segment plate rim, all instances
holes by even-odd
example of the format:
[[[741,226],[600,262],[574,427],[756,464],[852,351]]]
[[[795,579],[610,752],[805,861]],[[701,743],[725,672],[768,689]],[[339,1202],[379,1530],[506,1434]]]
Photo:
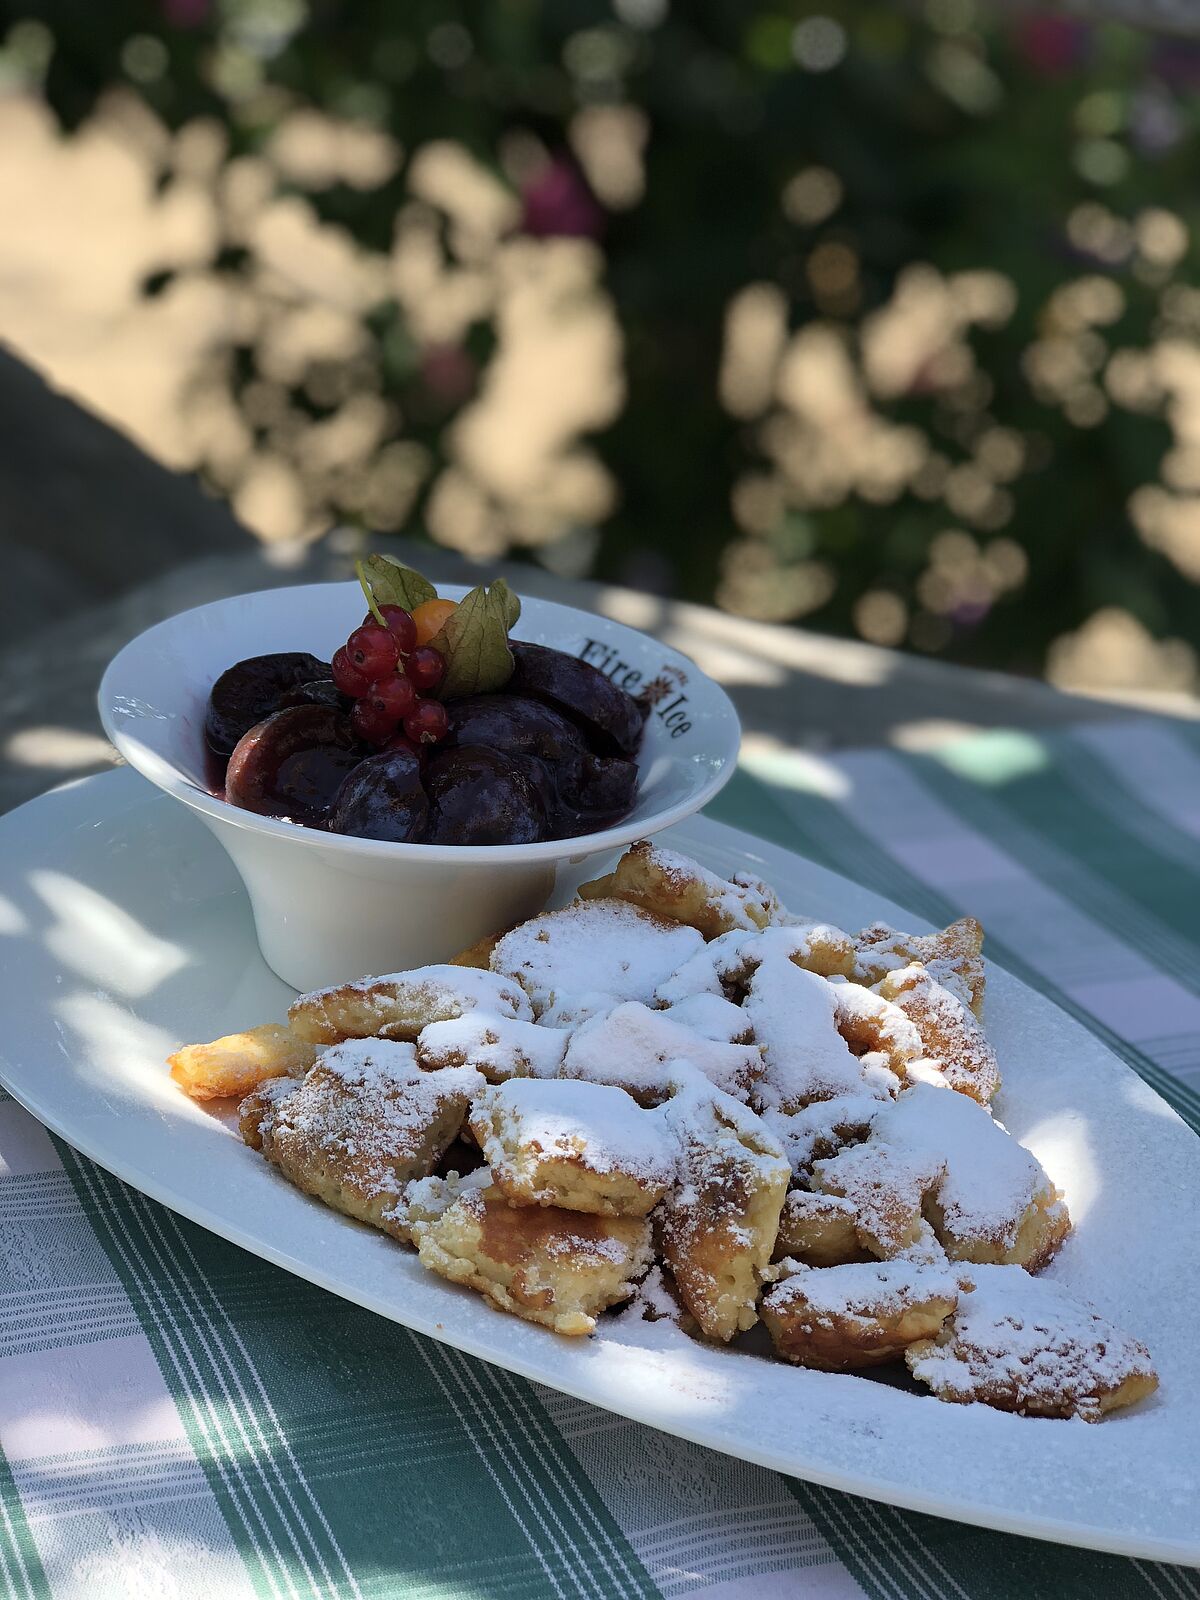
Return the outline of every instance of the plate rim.
[[[128,1168],[104,1155],[88,1133],[71,1133],[53,1108],[41,1110],[38,1096],[13,1085],[6,1052],[0,1047],[0,1084],[26,1111],[75,1150],[130,1187],[239,1248],[387,1320],[526,1378],[655,1430],[818,1486],[961,1524],[1129,1558],[1156,1560],[1192,1568],[1200,1567],[1200,1531],[1190,1540],[1112,1531],[1091,1523],[1016,1512],[966,1502],[950,1507],[943,1495],[872,1477],[866,1469],[856,1478],[838,1467],[817,1465],[802,1472],[775,1452],[749,1442],[734,1449],[715,1443],[682,1415],[668,1426],[657,1417],[644,1415],[637,1402],[621,1405],[597,1397],[586,1381],[547,1375],[538,1362],[488,1348],[486,1341],[423,1317],[401,1317],[397,1307],[367,1293],[349,1292],[325,1272],[198,1203],[172,1196],[169,1185],[131,1176]],[[0,817],[0,850],[12,821],[69,795],[104,784],[106,797],[123,783],[130,789],[123,806],[116,795],[106,817],[139,802],[169,807],[172,799],[128,766],[60,784]],[[781,852],[875,897],[884,905],[897,903],[812,858],[696,812],[677,827],[715,835],[714,842],[743,853],[757,848]],[[1101,1040],[1044,996],[1037,996],[1073,1027],[1081,1029],[1168,1112],[1170,1117],[1186,1126],[1166,1101]],[[370,1235],[369,1227],[338,1215],[338,1222]],[[928,927],[928,919],[911,913],[912,922]]]

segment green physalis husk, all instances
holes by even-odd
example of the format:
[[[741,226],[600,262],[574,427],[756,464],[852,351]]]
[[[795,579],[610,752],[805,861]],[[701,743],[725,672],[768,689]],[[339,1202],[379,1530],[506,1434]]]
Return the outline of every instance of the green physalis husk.
[[[445,658],[446,673],[434,694],[442,700],[495,691],[507,682],[515,667],[507,636],[521,614],[520,600],[503,579],[472,589],[461,601],[438,633],[429,642]],[[399,605],[410,612],[425,601],[438,598],[436,589],[423,575],[384,556],[373,555],[357,563],[355,568],[372,614],[382,625],[381,605]]]
[[[492,692],[502,687],[512,675],[514,664],[507,633],[520,616],[520,601],[504,580],[498,579],[489,586],[478,586],[466,595],[430,643],[446,660],[446,673],[436,692],[438,699],[447,700],[469,694]]]
[[[378,607],[390,604],[400,606],[411,612],[418,604],[437,597],[436,587],[420,573],[385,556],[374,555],[356,563],[355,569],[372,613],[378,622],[384,622]]]

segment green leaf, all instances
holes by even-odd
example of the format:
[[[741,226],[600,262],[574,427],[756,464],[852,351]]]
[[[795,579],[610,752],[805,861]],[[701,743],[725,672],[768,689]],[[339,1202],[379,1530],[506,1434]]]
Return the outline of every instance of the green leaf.
[[[420,573],[385,556],[373,555],[356,564],[356,570],[365,590],[369,590],[369,599],[373,613],[380,606],[389,604],[398,605],[410,611],[423,602],[437,597],[436,587]]]
[[[489,692],[502,688],[514,671],[514,662],[508,643],[508,628],[519,612],[519,600],[502,580],[486,589],[482,585],[470,591],[461,601],[441,629],[430,641],[446,660],[446,672],[436,692],[439,699],[446,700],[469,694]]]

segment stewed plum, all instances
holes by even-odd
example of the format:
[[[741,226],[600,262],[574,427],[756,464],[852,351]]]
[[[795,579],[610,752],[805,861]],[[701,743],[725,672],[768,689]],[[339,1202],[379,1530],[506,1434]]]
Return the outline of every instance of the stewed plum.
[[[574,656],[546,646],[515,640],[510,641],[515,667],[507,688],[516,695],[531,696],[551,703],[584,727],[597,754],[634,755],[642,734],[644,715],[641,705],[592,665]]]
[[[567,825],[563,832],[578,833],[606,826],[627,813],[635,802],[639,770],[633,760],[584,753],[573,761],[564,764],[557,772],[560,799]]]
[[[529,774],[512,756],[481,746],[462,746],[433,755],[425,768],[425,787],[430,801],[430,815],[424,841],[437,844],[476,845],[522,844],[544,837],[545,813]]]
[[[401,747],[373,755],[360,762],[343,781],[334,801],[328,823],[330,830],[349,835],[398,842],[412,842],[423,838],[429,812],[429,802],[421,781],[421,763],[415,752]]]
[[[325,706],[301,705],[274,712],[243,735],[232,752],[226,775],[226,796],[230,803],[245,809],[310,825],[322,825],[346,776],[364,760],[365,750],[355,738],[348,719],[339,711]]]
[[[586,753],[587,744],[581,730],[558,710],[542,701],[517,694],[496,693],[471,696],[449,703],[449,729],[445,741],[446,746],[480,745],[510,755],[533,756],[545,761],[557,762]]]
[[[210,748],[219,756],[229,756],[241,738],[257,724],[280,708],[282,695],[302,684],[329,677],[329,664],[306,652],[278,652],[245,659],[226,670],[217,680],[210,693],[204,733]]]
[[[325,677],[301,683],[279,695],[276,710],[303,705],[320,705],[347,712],[353,702],[340,692],[331,678]]]

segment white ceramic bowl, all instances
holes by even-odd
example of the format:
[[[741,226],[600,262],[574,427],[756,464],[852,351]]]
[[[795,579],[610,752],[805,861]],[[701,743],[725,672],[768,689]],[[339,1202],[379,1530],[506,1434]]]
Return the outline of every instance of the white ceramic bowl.
[[[206,787],[204,725],[208,693],[218,675],[239,659],[270,652],[307,650],[327,661],[365,612],[357,583],[281,587],[211,603],[169,619],[139,635],[116,656],[103,677],[98,701],[105,731],[127,762],[159,787],[197,812],[229,854],[248,889],[262,955],[277,974],[298,990],[443,960],[475,941],[539,910],[552,890],[558,868],[606,853],[679,821],[704,805],[732,776],[741,735],[736,712],[726,693],[683,655],[644,634],[594,614],[543,600],[525,599],[515,636],[583,656],[634,693],[655,682],[664,691],[647,718],[636,807],[620,824],[578,838],[508,846],[451,846],[387,842],[325,833],[232,807]],[[441,593],[458,599],[466,590],[446,584]]]

